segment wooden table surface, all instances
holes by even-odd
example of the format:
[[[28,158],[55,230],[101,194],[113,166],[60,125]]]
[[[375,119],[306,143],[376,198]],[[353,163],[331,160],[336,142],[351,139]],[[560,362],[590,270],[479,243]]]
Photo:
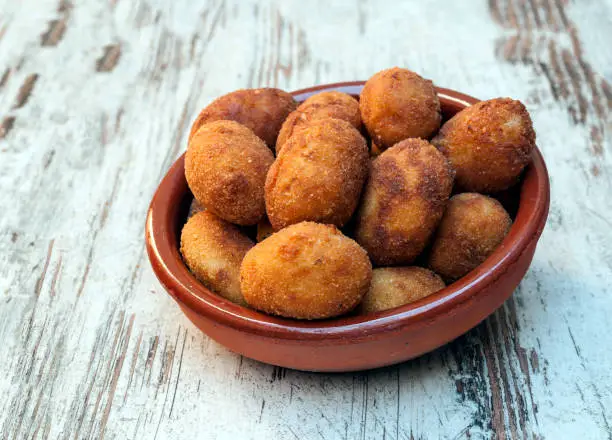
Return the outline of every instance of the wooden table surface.
[[[612,1],[608,0],[342,1],[0,0],[0,397],[0,439],[52,438],[181,439],[455,439],[612,439],[612,142]],[[483,99],[505,95],[523,100],[531,112],[551,177],[552,202],[549,220],[530,270],[512,298],[493,316],[446,347],[404,364],[368,372],[340,374],[313,374],[272,367],[233,354],[201,333],[185,318],[154,277],[144,250],[143,227],[148,203],[161,177],[185,147],[189,125],[200,109],[218,95],[243,87],[275,86],[290,90],[326,82],[366,79],[377,70],[397,65],[409,67],[439,84]]]

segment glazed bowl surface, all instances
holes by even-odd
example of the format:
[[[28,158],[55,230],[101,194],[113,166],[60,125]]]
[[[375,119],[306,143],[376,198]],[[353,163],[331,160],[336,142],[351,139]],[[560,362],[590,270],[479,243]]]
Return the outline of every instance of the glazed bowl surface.
[[[514,192],[515,206],[507,206],[515,218],[511,229],[502,243],[486,261],[467,275],[444,289],[414,303],[371,315],[349,316],[319,321],[300,321],[274,317],[231,303],[209,290],[191,274],[182,259],[179,250],[181,229],[186,220],[189,207],[193,197],[187,185],[184,172],[184,154],[173,164],[159,185],[150,204],[145,227],[146,246],[152,267],[160,282],[190,320],[207,335],[233,351],[262,362],[295,369],[314,371],[354,371],[390,365],[416,357],[443,345],[474,327],[501,306],[518,285],[528,269],[547,218],[550,200],[549,178],[542,155],[537,148],[520,184]],[[444,120],[479,100],[453,90],[437,88]],[[293,92],[295,99],[301,101],[321,91],[336,90],[358,96],[365,82],[351,82],[322,85]]]

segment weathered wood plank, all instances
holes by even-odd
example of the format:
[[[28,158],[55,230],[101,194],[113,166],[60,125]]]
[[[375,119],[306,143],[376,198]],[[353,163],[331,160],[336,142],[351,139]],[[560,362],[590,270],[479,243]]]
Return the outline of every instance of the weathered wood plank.
[[[563,0],[494,0],[475,2],[376,2],[369,0],[330,2],[113,0],[108,2],[51,0],[14,2],[0,0],[0,156],[0,294],[0,395],[0,438],[390,438],[612,438],[612,353],[606,338],[612,330],[609,279],[612,274],[610,218],[612,101],[610,1],[570,2]],[[269,85],[292,89],[323,82],[364,79],[377,70],[404,64],[443,85],[483,98],[509,95],[527,102],[551,176],[553,198],[549,222],[529,273],[513,297],[494,316],[449,345],[403,365],[354,374],[310,374],[268,366],[231,353],[194,329],[156,281],[146,261],[142,236],[145,211],[158,181],[185,146],[187,128],[201,107],[218,95],[237,88]]]

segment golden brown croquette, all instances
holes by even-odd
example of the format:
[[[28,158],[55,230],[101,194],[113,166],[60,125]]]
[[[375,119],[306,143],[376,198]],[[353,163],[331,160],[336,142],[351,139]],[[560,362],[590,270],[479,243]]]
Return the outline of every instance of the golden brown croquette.
[[[428,266],[449,283],[462,277],[482,263],[500,244],[510,229],[512,220],[501,204],[495,199],[477,193],[462,193],[452,197],[445,212],[439,227],[435,235],[430,253]]]
[[[274,149],[277,137],[283,122],[292,111],[296,109],[297,104],[290,94],[277,88],[260,88],[256,89],[244,89],[235,91],[219,97],[201,111],[191,127],[190,140],[203,124],[219,120],[232,120],[242,124],[249,128],[271,148]]]
[[[441,123],[440,103],[432,82],[407,69],[396,67],[378,72],[367,81],[362,90],[360,97],[360,107],[362,119],[372,139],[380,149],[384,150],[407,138],[419,138],[428,139],[436,133]]]
[[[270,236],[251,249],[244,258],[241,268],[241,289],[247,303],[254,308],[267,313],[298,319],[318,319],[339,316],[351,310],[358,304],[369,289],[372,269],[366,253],[356,242],[345,236],[334,226],[308,222],[302,222],[288,227]]]
[[[197,200],[209,210],[223,219],[235,224],[244,225],[256,224],[265,214],[264,185],[267,172],[274,160],[273,154],[259,138],[248,128],[234,121],[216,121],[202,126],[192,138],[185,158],[185,173],[189,187]]]
[[[390,267],[373,269],[370,289],[364,297],[358,311],[363,314],[386,310],[414,302],[444,288],[445,284],[437,274],[427,269],[415,266],[406,267]]]
[[[325,119],[316,121],[292,136],[285,144],[279,156],[268,172],[265,188],[266,209],[270,222],[275,230],[303,221],[314,221],[341,227],[348,221],[357,206],[360,194],[368,172],[369,157],[366,142],[359,132],[347,121],[335,119]]]
[[[445,157],[428,142],[420,139],[406,139],[387,150],[372,161],[370,176],[364,190],[361,206],[357,215],[356,239],[367,251],[372,261],[378,265],[391,265],[410,264],[423,251],[443,214],[453,183],[453,173]]]
[[[240,289],[240,265],[245,254],[253,247],[254,243],[235,226],[206,211],[195,213],[184,226],[181,235],[181,253],[186,264],[198,280],[224,298],[241,305],[246,305]]]
[[[525,107],[521,102],[507,98],[499,98],[480,102],[463,110],[446,122],[432,142],[449,160],[456,172],[456,184],[463,191],[471,191],[485,193],[491,193],[505,190],[516,183],[522,171],[531,160],[531,153],[535,145],[536,138],[531,119]]]

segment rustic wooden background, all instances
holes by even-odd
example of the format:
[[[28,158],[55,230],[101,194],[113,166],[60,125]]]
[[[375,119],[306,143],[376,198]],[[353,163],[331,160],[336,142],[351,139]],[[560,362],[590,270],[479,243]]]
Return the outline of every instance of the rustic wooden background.
[[[186,439],[434,439],[439,438],[612,439],[612,201],[611,113],[612,107],[612,0],[338,1],[0,0],[0,438],[5,439],[47,438]],[[514,295],[494,316],[448,346],[403,365],[355,374],[312,374],[276,368],[237,356],[203,335],[186,319],[154,278],[144,250],[143,227],[149,199],[163,174],[184,148],[189,125],[201,107],[220,94],[242,87],[276,86],[290,90],[325,82],[365,79],[378,70],[397,65],[409,67],[440,84],[482,98],[509,96],[523,100],[531,112],[551,176],[552,202],[550,217],[530,271]]]

